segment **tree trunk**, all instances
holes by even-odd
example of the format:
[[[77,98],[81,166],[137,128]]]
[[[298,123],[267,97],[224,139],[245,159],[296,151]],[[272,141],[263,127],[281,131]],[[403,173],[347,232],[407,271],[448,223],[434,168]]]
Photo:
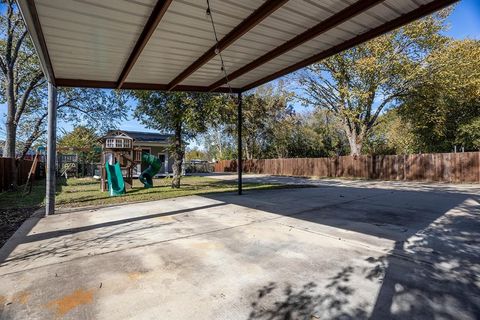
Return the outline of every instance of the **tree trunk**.
[[[15,159],[16,157],[16,143],[17,125],[15,122],[15,111],[16,113],[13,85],[10,80],[7,79],[6,82],[7,107],[6,134],[6,138],[3,153],[3,157]],[[17,183],[18,185],[17,176],[18,169],[17,166],[17,161],[15,161],[12,170],[12,183],[10,189],[15,190],[17,189]],[[12,72],[8,73],[14,76]]]
[[[15,158],[16,141],[16,137],[17,125],[15,122],[16,105],[15,100],[13,83],[12,82],[13,73],[10,69],[7,76],[5,80],[6,90],[7,109],[6,132],[6,138],[3,155],[5,157],[11,158]]]
[[[44,114],[43,116],[38,119],[37,120],[34,127],[33,131],[28,138],[25,143],[20,159],[24,159],[24,158],[30,149],[33,144],[45,131],[41,131],[41,127],[44,120],[47,116],[47,114]]]
[[[16,127],[12,120],[8,119],[11,117],[7,117],[6,126],[6,138],[3,152],[3,156],[9,158],[15,158],[16,154],[15,155],[16,137]]]
[[[175,130],[174,153],[174,162],[172,167],[173,171],[173,178],[171,186],[173,188],[180,188],[181,174],[181,170],[184,156],[184,152],[182,142],[181,130],[181,126],[177,126],[176,130]]]
[[[363,142],[363,137],[362,137],[358,135],[354,132],[347,131],[347,136],[350,148],[350,155],[353,156],[361,155],[361,153]]]

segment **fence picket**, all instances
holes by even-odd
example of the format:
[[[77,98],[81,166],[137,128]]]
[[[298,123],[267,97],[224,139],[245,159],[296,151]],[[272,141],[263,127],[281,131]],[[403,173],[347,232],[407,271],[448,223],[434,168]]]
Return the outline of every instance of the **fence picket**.
[[[13,181],[13,174],[14,170],[13,169],[15,165],[15,161],[18,161],[17,168],[17,184],[21,185],[25,184],[28,178],[28,174],[32,165],[33,165],[33,160],[18,160],[11,158],[0,158],[0,193],[9,189]]]
[[[448,153],[404,155],[349,156],[341,156],[329,158],[300,158],[244,160],[244,173],[258,173],[291,176],[341,177],[390,180],[409,180],[451,182],[480,183],[480,152],[466,152],[462,153]],[[221,160],[216,163],[214,172],[236,172],[236,160]],[[0,164],[0,173],[4,173],[10,162],[3,160]],[[0,189],[5,187],[5,176],[0,179]],[[28,172],[28,168],[22,172]]]

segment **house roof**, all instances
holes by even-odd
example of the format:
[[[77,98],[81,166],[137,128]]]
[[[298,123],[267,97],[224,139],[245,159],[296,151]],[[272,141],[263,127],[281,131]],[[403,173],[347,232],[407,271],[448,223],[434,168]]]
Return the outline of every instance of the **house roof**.
[[[273,0],[211,1],[211,15],[206,14],[206,1],[192,0],[147,0],[129,1],[107,0],[98,1],[76,0],[18,0],[19,6],[40,58],[43,69],[49,81],[58,86],[164,90],[193,91],[230,91],[226,84],[225,70],[234,92],[242,92],[294,71],[364,42],[445,7],[458,0]],[[214,18],[218,39],[216,43],[210,18]],[[222,55],[226,66],[222,71],[219,51]]]
[[[149,142],[169,142],[169,140],[172,136],[172,135],[156,133],[148,132],[130,131],[120,130],[136,141]]]

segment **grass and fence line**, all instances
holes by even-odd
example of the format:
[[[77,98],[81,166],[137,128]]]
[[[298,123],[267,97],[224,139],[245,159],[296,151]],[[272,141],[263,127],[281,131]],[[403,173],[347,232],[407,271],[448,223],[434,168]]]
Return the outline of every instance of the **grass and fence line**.
[[[432,181],[458,183],[480,183],[480,152],[464,152],[462,153],[443,153],[400,155],[348,156],[342,156],[330,158],[296,158],[274,159],[256,159],[243,161],[243,172],[248,173],[306,177],[353,178],[391,180]],[[215,172],[234,172],[238,169],[236,160],[222,160],[215,164]]]
[[[30,170],[33,164],[34,160],[22,160],[11,158],[4,158],[0,157],[0,192],[9,190],[13,181],[14,175],[13,177],[14,171],[15,161],[17,161],[17,184],[22,185],[26,183],[28,176]],[[42,178],[37,175],[41,173],[38,166],[36,178]]]

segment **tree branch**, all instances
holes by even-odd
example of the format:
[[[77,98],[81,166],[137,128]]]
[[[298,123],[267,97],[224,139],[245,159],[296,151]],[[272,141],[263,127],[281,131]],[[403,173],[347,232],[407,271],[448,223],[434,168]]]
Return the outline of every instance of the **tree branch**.
[[[63,104],[58,106],[57,109],[57,110],[62,108],[67,107],[80,112],[84,114],[88,117],[95,122],[98,122],[99,120],[100,119],[96,118],[90,114],[90,112],[83,110],[79,107],[65,103]],[[72,99],[73,102],[76,99]]]
[[[19,104],[15,113],[15,117],[14,118],[16,123],[18,123],[20,119],[21,116],[25,110],[27,103],[28,100],[31,93],[34,89],[35,88],[37,83],[43,78],[43,74],[44,73],[40,72],[33,77],[24,93],[23,94]]]
[[[26,155],[30,149],[33,143],[46,131],[42,130],[40,130],[42,124],[46,117],[47,117],[48,113],[45,113],[37,119],[33,128],[33,131],[25,142],[20,159],[23,160]]]
[[[3,61],[3,57],[0,57],[0,67],[4,75],[7,76],[7,70],[5,62]]]
[[[23,42],[25,38],[28,33],[27,30],[25,30],[18,39],[13,52],[11,60],[12,68],[15,63],[18,56],[18,53]]]
[[[402,96],[404,94],[400,92],[398,92],[396,93],[391,95],[384,100],[379,106],[375,112],[373,116],[367,123],[367,130],[371,128],[377,119],[383,109],[387,104],[393,100],[398,98]]]

